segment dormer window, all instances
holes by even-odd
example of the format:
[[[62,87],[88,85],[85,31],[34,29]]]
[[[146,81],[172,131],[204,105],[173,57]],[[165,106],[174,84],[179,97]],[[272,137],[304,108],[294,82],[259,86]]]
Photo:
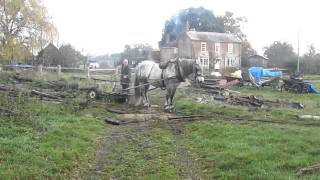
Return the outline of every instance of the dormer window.
[[[207,43],[205,42],[201,42],[201,52],[207,52]]]
[[[228,43],[228,54],[232,54],[233,52],[233,44],[232,43]]]

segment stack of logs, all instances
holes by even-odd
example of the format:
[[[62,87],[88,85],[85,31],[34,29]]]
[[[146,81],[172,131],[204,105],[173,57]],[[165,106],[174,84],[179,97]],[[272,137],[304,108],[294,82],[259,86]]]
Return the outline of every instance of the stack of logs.
[[[303,109],[304,107],[301,103],[297,102],[290,102],[278,100],[269,100],[261,98],[259,98],[255,96],[238,96],[233,93],[236,91],[232,91],[226,88],[234,85],[239,84],[240,81],[237,78],[229,80],[231,81],[226,82],[226,80],[219,79],[209,78],[206,77],[204,82],[198,88],[192,89],[192,92],[198,92],[202,94],[204,93],[206,94],[213,95],[214,99],[215,100],[224,102],[233,105],[240,105],[245,106],[262,108],[277,107],[284,107],[298,109]],[[224,83],[220,83],[223,82],[224,80]]]

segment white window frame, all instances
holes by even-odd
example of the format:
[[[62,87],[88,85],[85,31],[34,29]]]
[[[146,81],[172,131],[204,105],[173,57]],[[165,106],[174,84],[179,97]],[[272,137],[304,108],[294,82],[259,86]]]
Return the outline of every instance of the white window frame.
[[[233,52],[233,44],[232,43],[228,43],[228,54],[232,54]]]
[[[220,43],[214,43],[215,47],[215,53],[216,55],[220,55],[221,50],[221,46]]]
[[[225,67],[233,67],[235,62],[235,58],[230,57],[226,57],[228,58],[225,58]]]
[[[207,52],[207,43],[205,42],[201,42],[201,46],[200,49],[201,47],[201,52]]]
[[[209,57],[203,56],[198,59],[200,59],[199,63],[201,63],[199,65],[203,67],[209,67]]]

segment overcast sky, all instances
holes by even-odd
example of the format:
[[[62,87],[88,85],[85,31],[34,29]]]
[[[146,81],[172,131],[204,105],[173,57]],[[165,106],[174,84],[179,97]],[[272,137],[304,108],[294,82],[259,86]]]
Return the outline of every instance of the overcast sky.
[[[81,50],[86,54],[99,55],[109,53],[121,52],[126,44],[147,43],[158,49],[157,43],[161,38],[162,31],[165,21],[175,14],[179,12],[180,9],[203,6],[204,8],[212,10],[215,15],[223,15],[225,11],[229,11],[234,12],[235,16],[245,16],[248,20],[243,29],[254,49],[262,54],[262,48],[270,44],[274,41],[286,41],[293,45],[296,52],[298,45],[298,32],[300,32],[300,53],[305,52],[309,44],[313,43],[317,49],[320,48],[320,23],[319,19],[320,15],[320,1],[314,0],[206,0],[109,0],[44,0],[44,4],[47,8],[50,15],[60,34],[59,39],[59,43],[69,43],[75,46],[76,49]]]

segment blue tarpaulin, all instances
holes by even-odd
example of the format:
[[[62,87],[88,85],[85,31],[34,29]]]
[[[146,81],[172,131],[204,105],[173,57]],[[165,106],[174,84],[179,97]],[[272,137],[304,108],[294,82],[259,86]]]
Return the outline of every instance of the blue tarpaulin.
[[[309,93],[319,93],[319,91],[314,85],[310,83],[306,83],[307,89]]]
[[[248,71],[254,78],[256,83],[260,85],[261,83],[261,78],[264,77],[280,77],[282,76],[282,72],[280,71],[273,71],[267,70],[261,67],[252,67],[248,69]]]

